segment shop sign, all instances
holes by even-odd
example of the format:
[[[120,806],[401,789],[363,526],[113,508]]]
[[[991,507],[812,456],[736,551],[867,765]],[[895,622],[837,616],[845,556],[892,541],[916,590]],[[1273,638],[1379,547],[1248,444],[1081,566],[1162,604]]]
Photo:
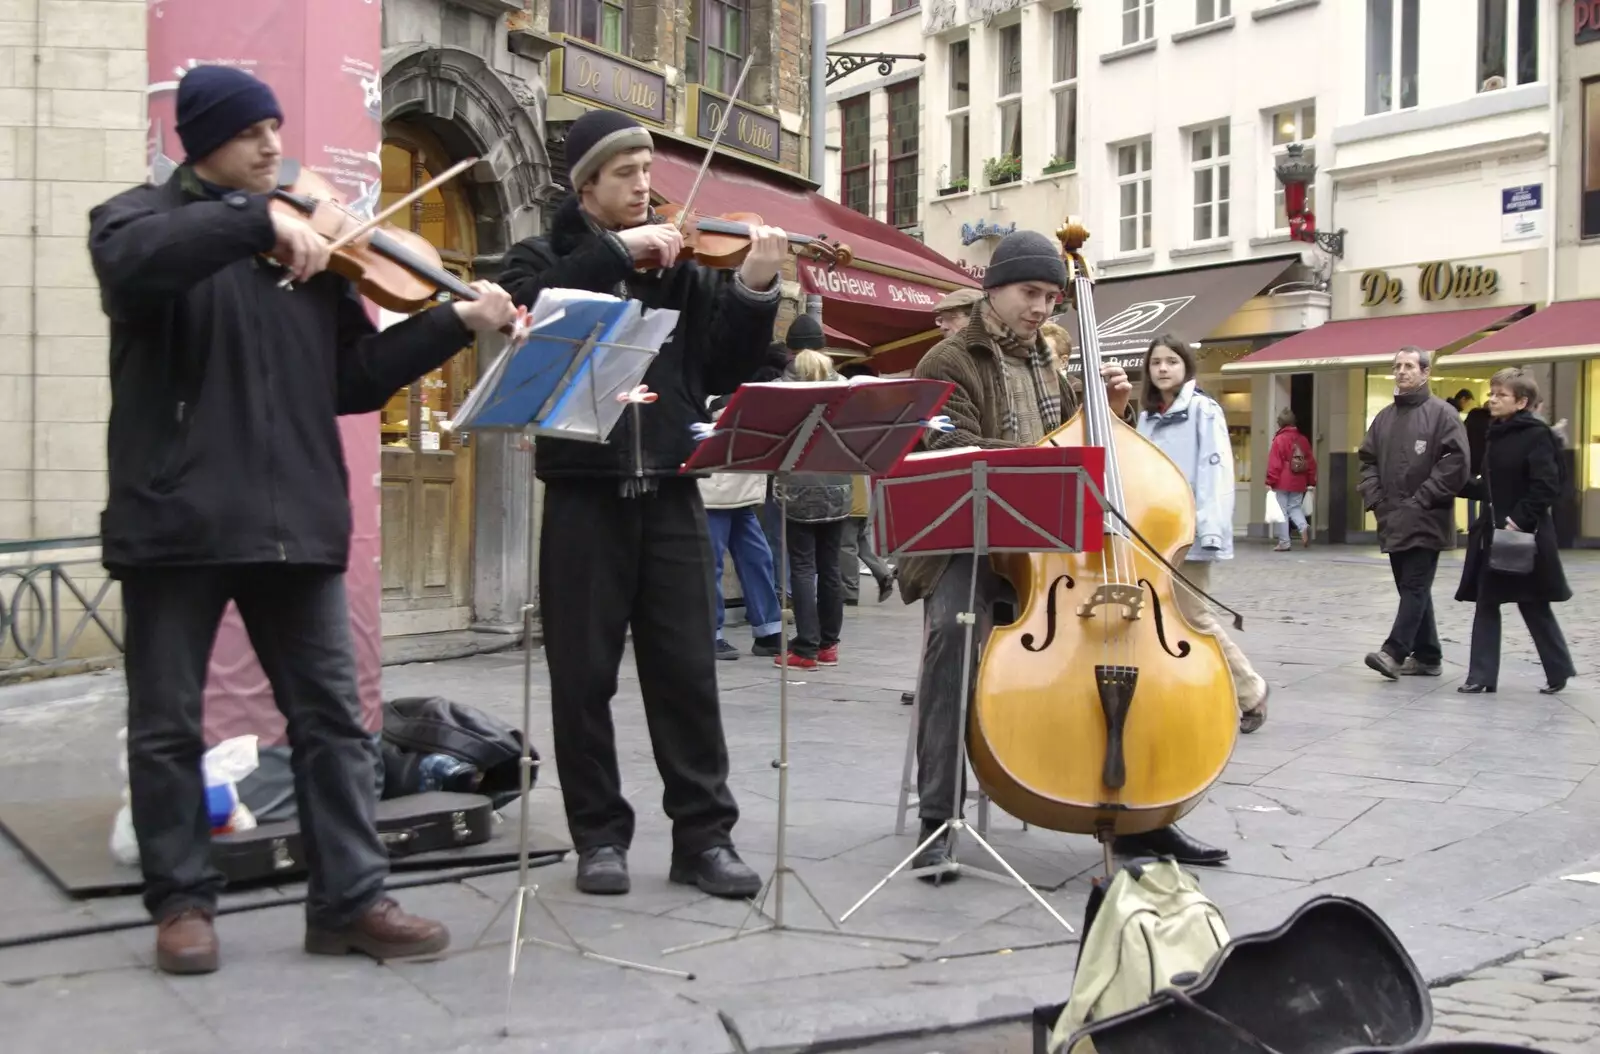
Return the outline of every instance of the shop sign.
[[[550,56],[555,66],[551,80],[560,94],[620,110],[659,124],[665,124],[666,79],[664,74],[631,63],[570,37],[564,37],[562,49]]]
[[[964,259],[956,261],[958,267],[970,276],[980,281],[985,277],[986,271],[986,265],[970,263]]]
[[[778,164],[781,154],[781,126],[777,117],[695,85],[690,87],[693,98],[691,110],[695,115],[694,136],[706,142],[713,140],[724,113],[728,113],[728,124],[719,145]]]
[[[1574,0],[1574,42],[1580,45],[1600,40],[1600,0]]]
[[[1471,299],[1494,295],[1499,289],[1499,273],[1495,268],[1476,265],[1453,264],[1447,261],[1434,261],[1421,266],[1417,280],[1417,293],[1423,301],[1433,303],[1454,299]],[[1359,283],[1362,294],[1361,307],[1373,307],[1383,304],[1400,304],[1404,298],[1404,283],[1384,270],[1374,269],[1362,273]]]

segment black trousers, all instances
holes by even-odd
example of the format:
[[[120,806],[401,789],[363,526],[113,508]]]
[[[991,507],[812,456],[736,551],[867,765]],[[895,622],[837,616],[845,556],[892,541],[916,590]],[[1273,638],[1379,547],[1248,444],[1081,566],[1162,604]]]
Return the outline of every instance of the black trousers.
[[[820,648],[839,644],[842,631],[844,606],[844,589],[839,567],[845,520],[814,523],[790,519],[787,524],[788,549],[795,617],[795,633],[792,643],[792,653],[807,658],[815,659]]]
[[[1399,596],[1399,604],[1396,616],[1383,649],[1398,663],[1413,655],[1420,664],[1436,665],[1442,662],[1442,652],[1435,620],[1432,589],[1439,558],[1438,550],[1415,548],[1389,552],[1392,572]]]
[[[646,719],[664,789],[663,807],[673,822],[674,851],[685,856],[729,843],[739,812],[727,784],[728,756],[720,712],[714,654],[715,592],[705,511],[694,479],[661,479],[657,493],[622,497],[616,480],[558,480],[547,483],[542,531],[540,606],[552,695],[553,746],[571,835],[576,849],[631,845],[635,814],[622,795],[611,709],[630,626]]]
[[[144,904],[157,920],[192,907],[213,910],[224,880],[209,861],[210,830],[202,770],[202,700],[211,648],[228,600],[235,601],[288,726],[298,814],[310,871],[306,916],[311,924],[339,929],[361,914],[382,895],[389,862],[375,827],[379,756],[375,742],[360,722],[355,667],[343,574],[321,569],[272,565],[140,569],[123,574],[122,595],[126,619],[125,664],[129,699],[128,744],[131,808],[146,886]]]
[[[1500,663],[1502,628],[1501,605],[1485,599],[1487,587],[1480,582],[1479,595],[1474,614],[1467,677],[1469,683],[1496,687]],[[1516,604],[1527,626],[1549,682],[1562,681],[1575,676],[1575,671],[1565,639],[1549,602],[1527,602]]]

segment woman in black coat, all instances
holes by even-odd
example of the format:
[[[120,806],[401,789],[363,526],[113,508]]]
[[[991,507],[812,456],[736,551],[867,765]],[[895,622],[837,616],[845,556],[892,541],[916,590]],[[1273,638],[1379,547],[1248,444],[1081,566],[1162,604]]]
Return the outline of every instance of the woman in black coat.
[[[1561,497],[1562,477],[1559,444],[1552,430],[1529,409],[1538,403],[1538,388],[1532,377],[1520,369],[1499,370],[1491,379],[1487,404],[1492,418],[1487,430],[1482,474],[1463,487],[1463,496],[1484,501],[1487,515],[1479,517],[1469,536],[1463,575],[1456,600],[1476,602],[1467,678],[1458,691],[1466,694],[1495,693],[1499,669],[1502,603],[1516,603],[1531,634],[1547,678],[1543,694],[1557,694],[1575,674],[1571,656],[1550,604],[1572,597],[1560,560],[1550,508]],[[1495,526],[1535,534],[1536,554],[1532,570],[1526,574],[1505,574],[1489,568],[1489,548]]]

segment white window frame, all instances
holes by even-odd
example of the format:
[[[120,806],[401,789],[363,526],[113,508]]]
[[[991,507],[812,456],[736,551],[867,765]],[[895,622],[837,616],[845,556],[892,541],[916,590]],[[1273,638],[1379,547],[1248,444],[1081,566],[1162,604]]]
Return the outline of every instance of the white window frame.
[[[1118,253],[1125,255],[1151,250],[1153,242],[1152,194],[1153,188],[1153,137],[1147,136],[1112,146],[1111,162],[1114,181],[1117,187],[1118,219]],[[1135,201],[1132,213],[1123,210],[1124,188],[1134,186]],[[1122,173],[1122,162],[1126,151],[1131,151],[1135,168],[1127,173]],[[1130,245],[1123,225],[1131,218],[1134,222],[1134,237]]]
[[[1424,32],[1421,0],[1365,0],[1365,51],[1363,72],[1364,112],[1368,116],[1413,109],[1420,105],[1420,75],[1421,55],[1420,40]],[[1373,8],[1378,2],[1389,5],[1389,69],[1380,76],[1387,76],[1389,81],[1388,106],[1381,105],[1375,97],[1373,59],[1375,41],[1373,20],[1375,13]],[[1408,7],[1416,9],[1416,39],[1411,42],[1416,64],[1411,71],[1414,100],[1408,105],[1403,102],[1405,91],[1405,56],[1406,52],[1405,13]]]
[[[945,186],[952,186],[957,179],[966,178],[968,191],[973,189],[973,166],[971,124],[972,80],[971,44],[969,40],[949,42],[946,52],[946,105],[947,159],[951,176]],[[953,81],[955,64],[952,56],[958,44],[967,48],[967,101],[965,105],[956,107],[949,106],[954,87]],[[966,138],[965,172],[956,172],[954,162],[954,150],[957,140],[957,120],[965,120]]]
[[[1017,147],[1016,159],[1021,163],[1025,152],[1025,140],[1021,133],[1022,119],[1023,48],[1022,31],[1019,21],[997,29],[994,36],[995,69],[997,74],[995,108],[996,106],[995,136],[998,146],[995,157],[1003,158],[1009,155],[1009,145],[1005,137],[1006,124],[1005,115],[1008,107],[1016,107]],[[1017,91],[1009,94],[1001,94],[1006,72],[1006,58],[1005,39],[1014,30],[1016,34],[1017,43],[1016,58],[1018,65]],[[1020,182],[1021,172],[1012,182]]]
[[[1227,18],[1231,16],[1231,0],[1196,0],[1196,26],[1206,25]]]
[[[1121,20],[1121,34],[1122,46],[1132,46],[1155,38],[1154,12],[1156,0],[1123,0]]]
[[[1198,244],[1229,240],[1231,236],[1231,160],[1232,130],[1228,119],[1186,129],[1190,174],[1189,182],[1191,198],[1189,213],[1190,243]],[[1203,203],[1196,196],[1197,176],[1209,171],[1211,175],[1211,198]],[[1201,212],[1209,213],[1210,233],[1203,237],[1196,229]],[[1211,150],[1211,156],[1202,158],[1198,146],[1204,136]]]
[[[1052,17],[1051,42],[1051,77],[1055,78],[1058,41],[1059,34],[1070,27],[1072,38],[1071,75],[1051,84],[1052,104],[1052,153],[1046,165],[1059,156],[1075,169],[1077,157],[1077,92],[1079,68],[1079,29],[1081,25],[1077,8],[1065,8],[1055,12]],[[1061,96],[1071,93],[1069,106],[1074,117],[1072,135],[1063,142],[1063,130],[1060,126],[1062,107]],[[1058,152],[1064,147],[1066,151],[1064,155]]]
[[[1543,19],[1558,13],[1541,1],[1536,6],[1536,22],[1534,36],[1535,75],[1532,81],[1522,82],[1517,79],[1518,53],[1522,42],[1520,38],[1521,22],[1519,15],[1520,0],[1477,0],[1478,21],[1475,27],[1473,61],[1476,74],[1483,53],[1482,28],[1483,14],[1486,4],[1497,3],[1504,11],[1506,29],[1502,62],[1505,72],[1501,77],[1502,83],[1488,88],[1490,78],[1480,79],[1475,91],[1482,92],[1529,84],[1538,84],[1545,81],[1546,59],[1542,45]]]
[[[1271,189],[1268,205],[1269,211],[1266,228],[1274,234],[1285,234],[1290,230],[1287,219],[1283,185],[1276,177],[1276,165],[1287,153],[1288,145],[1300,142],[1304,148],[1304,159],[1316,163],[1316,105],[1314,101],[1272,108],[1265,113],[1265,137],[1269,166],[1266,178]],[[1277,143],[1277,117],[1285,113],[1293,114],[1296,136],[1282,143]],[[1306,210],[1315,214],[1316,187],[1314,179],[1306,188]],[[1285,223],[1280,226],[1276,220],[1281,207],[1285,213]],[[1304,135],[1309,124],[1311,135]]]

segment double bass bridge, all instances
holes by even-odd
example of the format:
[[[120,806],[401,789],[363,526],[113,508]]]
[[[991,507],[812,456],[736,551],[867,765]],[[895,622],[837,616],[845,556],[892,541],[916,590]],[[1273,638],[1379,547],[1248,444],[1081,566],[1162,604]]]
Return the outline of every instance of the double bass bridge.
[[[1093,618],[1102,607],[1121,607],[1123,619],[1132,621],[1141,618],[1145,603],[1145,592],[1139,585],[1104,584],[1097,587],[1091,597],[1077,607],[1077,614],[1083,618]]]

